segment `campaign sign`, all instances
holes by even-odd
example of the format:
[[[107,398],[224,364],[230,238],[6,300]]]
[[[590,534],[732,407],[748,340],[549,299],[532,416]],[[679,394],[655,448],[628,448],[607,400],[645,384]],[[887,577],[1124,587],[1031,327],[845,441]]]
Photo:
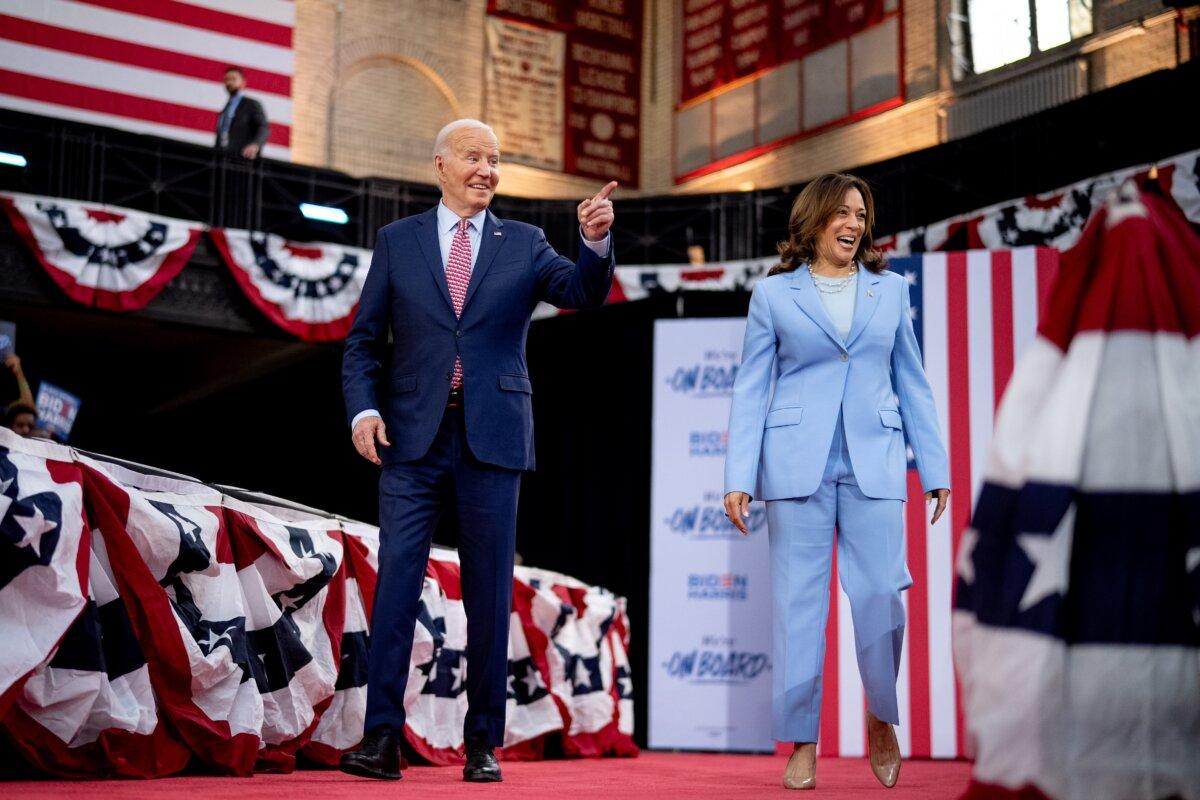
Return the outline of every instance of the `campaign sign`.
[[[7,358],[15,353],[16,324],[12,322],[0,320],[0,363],[3,363]]]
[[[66,441],[72,428],[80,407],[80,398],[52,384],[42,381],[39,386],[36,402],[38,417],[37,426],[49,431],[61,440]]]
[[[755,752],[773,752],[771,724],[771,596],[768,537],[763,503],[752,503],[745,537],[732,526],[723,511],[723,469],[728,440],[727,427],[733,386],[739,366],[745,319],[658,320],[655,329],[651,511],[651,578],[648,681],[649,745],[654,748]]]

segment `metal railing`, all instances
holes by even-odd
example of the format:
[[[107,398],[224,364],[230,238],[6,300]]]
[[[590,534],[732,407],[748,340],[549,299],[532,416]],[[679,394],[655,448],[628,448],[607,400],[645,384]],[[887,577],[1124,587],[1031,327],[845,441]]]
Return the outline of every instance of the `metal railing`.
[[[0,109],[0,149],[26,156],[27,168],[0,167],[0,189],[109,203],[219,226],[262,230],[300,241],[317,240],[372,247],[376,230],[387,222],[430,208],[440,195],[434,186],[375,177],[357,178],[336,171],[270,160],[250,162],[218,158],[211,148]],[[1147,138],[1139,128],[1112,122],[1128,118],[1131,109],[1167,108],[1195,88],[1200,62],[1186,62],[1178,68],[1155,73],[926,150],[852,169],[875,188],[877,236],[901,231],[1022,195],[1053,189],[1103,171],[1161,158],[1195,147],[1192,127],[1169,125]],[[775,242],[786,234],[789,211],[799,185],[771,189],[708,195],[670,195],[619,200],[614,239],[618,264],[686,263],[690,246],[701,246],[709,262],[759,257],[774,252]],[[497,214],[542,226],[553,244],[570,254],[576,245],[575,201],[522,199],[499,196],[492,205]],[[347,211],[351,222],[342,226],[310,221],[299,215],[301,201],[337,207]]]

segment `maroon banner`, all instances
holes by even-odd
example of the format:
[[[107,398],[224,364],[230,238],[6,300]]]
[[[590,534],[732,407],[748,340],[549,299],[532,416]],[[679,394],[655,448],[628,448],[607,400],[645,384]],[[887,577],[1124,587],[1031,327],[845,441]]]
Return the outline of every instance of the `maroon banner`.
[[[680,102],[686,102],[737,79],[805,56],[835,41],[847,38],[881,21],[884,16],[884,0],[679,0],[682,7],[682,53]]]
[[[777,63],[777,43],[773,31],[777,17],[776,0],[727,0],[728,10],[730,73],[733,78],[739,78],[770,68]]]
[[[826,23],[830,42],[847,38],[864,29],[881,21],[884,13],[883,0],[826,0]]]
[[[683,0],[682,37],[681,101],[686,101],[709,91],[728,81],[728,63],[725,46],[727,39],[727,8],[725,0]]]
[[[639,182],[641,49],[643,0],[582,0],[573,7],[566,57],[566,123],[564,133],[564,172],[604,180],[616,180],[633,189]]]
[[[821,48],[830,41],[826,19],[826,0],[781,0],[781,19],[777,28],[778,33],[779,63],[801,58],[808,54]]]

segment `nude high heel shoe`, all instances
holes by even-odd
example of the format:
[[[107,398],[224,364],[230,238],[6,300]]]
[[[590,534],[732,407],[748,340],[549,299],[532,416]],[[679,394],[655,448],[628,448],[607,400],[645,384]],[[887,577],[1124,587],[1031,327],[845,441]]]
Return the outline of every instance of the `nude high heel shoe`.
[[[869,758],[872,771],[880,783],[887,788],[892,788],[897,783],[901,765],[901,757],[897,739],[892,725],[881,721],[868,711],[867,715]]]
[[[783,779],[784,788],[799,790],[810,790],[815,788],[816,748],[816,743],[797,743],[787,765]]]

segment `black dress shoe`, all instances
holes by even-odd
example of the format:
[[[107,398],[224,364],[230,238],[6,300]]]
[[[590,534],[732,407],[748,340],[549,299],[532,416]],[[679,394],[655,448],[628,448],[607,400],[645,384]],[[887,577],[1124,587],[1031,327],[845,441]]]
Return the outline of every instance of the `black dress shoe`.
[[[501,782],[502,778],[500,767],[491,747],[483,744],[467,744],[467,763],[463,771],[464,780],[468,782]]]
[[[398,733],[390,729],[379,729],[366,734],[357,750],[344,753],[340,758],[339,767],[343,772],[358,776],[384,780],[401,780],[399,745],[400,741]]]

